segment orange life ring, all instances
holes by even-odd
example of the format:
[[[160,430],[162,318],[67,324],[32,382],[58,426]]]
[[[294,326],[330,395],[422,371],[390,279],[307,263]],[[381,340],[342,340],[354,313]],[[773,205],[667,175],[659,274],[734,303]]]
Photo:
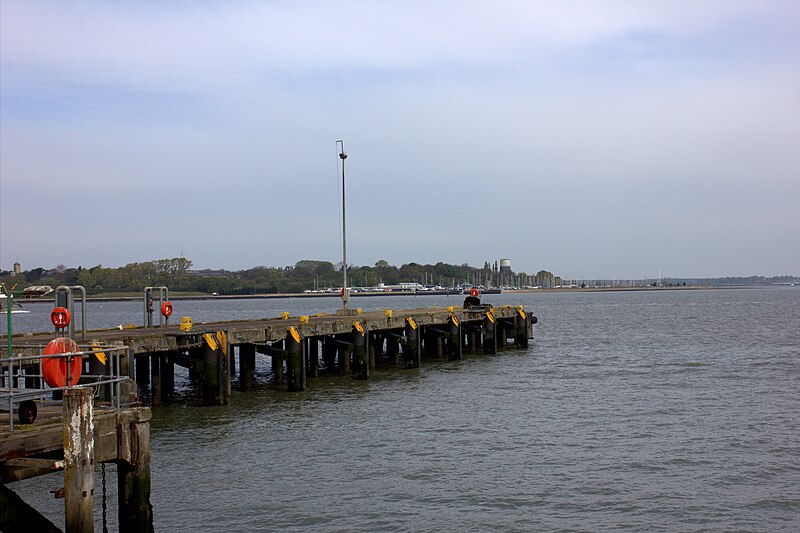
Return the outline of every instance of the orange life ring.
[[[344,295],[344,288],[341,288],[340,291],[340,297],[343,297]]]
[[[164,317],[170,317],[173,311],[173,308],[171,302],[167,301],[166,301],[162,303],[161,308],[161,312]]]
[[[477,288],[473,287],[472,289],[471,287],[469,294],[470,296],[475,298],[479,297],[479,291]]]
[[[62,387],[67,386],[67,365],[69,365],[70,386],[77,384],[82,370],[82,359],[79,355],[71,358],[63,357],[42,357],[42,374],[47,384],[51,387]],[[43,355],[53,355],[79,351],[78,345],[74,340],[63,337],[59,337],[49,342],[43,351]]]
[[[51,321],[55,327],[61,329],[65,328],[69,325],[70,321],[70,314],[67,308],[61,307],[55,307],[51,312],[50,317]]]

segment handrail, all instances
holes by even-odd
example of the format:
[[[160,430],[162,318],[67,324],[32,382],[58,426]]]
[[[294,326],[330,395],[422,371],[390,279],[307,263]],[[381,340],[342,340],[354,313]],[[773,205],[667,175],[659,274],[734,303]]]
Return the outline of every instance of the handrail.
[[[127,346],[104,346],[91,346],[84,350],[59,354],[20,355],[0,358],[0,374],[5,379],[5,383],[0,389],[0,396],[4,401],[7,394],[7,405],[9,412],[9,430],[14,432],[14,403],[28,399],[42,399],[44,394],[87,386],[96,387],[104,385],[115,385],[110,388],[111,403],[119,414],[122,407],[121,396],[121,382],[133,381],[129,376],[121,374],[120,357],[129,350]],[[46,386],[42,375],[41,362],[44,357],[55,358],[61,357],[68,358],[80,357],[84,359],[97,354],[96,348],[110,356],[106,363],[111,365],[111,374],[83,374],[81,378],[98,378],[88,382],[69,385],[70,379],[67,374],[67,385],[62,387],[54,387]],[[25,361],[38,361],[39,372],[35,374],[21,374]],[[38,379],[39,388],[30,388],[14,387],[14,382],[32,378]],[[19,363],[19,374],[14,374],[15,363]],[[40,345],[38,350],[42,351],[44,347]],[[70,365],[66,365],[68,374]]]

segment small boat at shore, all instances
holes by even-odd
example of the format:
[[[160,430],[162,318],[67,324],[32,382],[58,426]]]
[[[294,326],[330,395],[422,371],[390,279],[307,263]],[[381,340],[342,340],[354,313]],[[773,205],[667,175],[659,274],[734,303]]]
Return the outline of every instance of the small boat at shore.
[[[11,311],[12,314],[25,314],[30,312],[30,311],[23,309],[21,305],[15,301],[11,300],[12,304]],[[0,314],[5,314],[9,311],[6,308],[8,298],[6,294],[0,294]],[[15,305],[19,308],[14,308]]]

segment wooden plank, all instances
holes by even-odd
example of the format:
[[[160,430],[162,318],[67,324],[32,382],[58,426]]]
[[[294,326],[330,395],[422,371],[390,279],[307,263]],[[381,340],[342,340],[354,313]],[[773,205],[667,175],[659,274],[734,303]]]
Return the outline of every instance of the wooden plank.
[[[4,484],[52,473],[56,471],[63,470],[65,461],[61,460],[30,458],[21,458],[5,462],[0,467],[0,479]]]

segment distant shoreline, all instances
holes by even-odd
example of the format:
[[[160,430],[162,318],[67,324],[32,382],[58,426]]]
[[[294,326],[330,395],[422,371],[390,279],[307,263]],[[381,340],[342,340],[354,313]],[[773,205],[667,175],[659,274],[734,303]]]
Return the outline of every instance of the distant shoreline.
[[[534,289],[502,290],[499,294],[504,295],[546,293],[577,293],[600,292],[633,292],[678,291],[713,290],[738,289],[779,288],[778,286],[746,286],[683,286],[661,287],[589,287]],[[339,293],[276,293],[274,294],[214,295],[177,295],[170,297],[171,301],[192,300],[236,300],[259,299],[304,298],[340,298]],[[363,298],[385,296],[395,297],[432,296],[453,296],[458,297],[467,295],[459,293],[440,291],[390,291],[388,292],[379,292],[351,293],[351,298]],[[142,301],[143,295],[131,296],[88,296],[87,301],[99,302],[106,301]],[[18,297],[14,301],[27,304],[54,303],[54,298],[33,298],[29,299]]]

